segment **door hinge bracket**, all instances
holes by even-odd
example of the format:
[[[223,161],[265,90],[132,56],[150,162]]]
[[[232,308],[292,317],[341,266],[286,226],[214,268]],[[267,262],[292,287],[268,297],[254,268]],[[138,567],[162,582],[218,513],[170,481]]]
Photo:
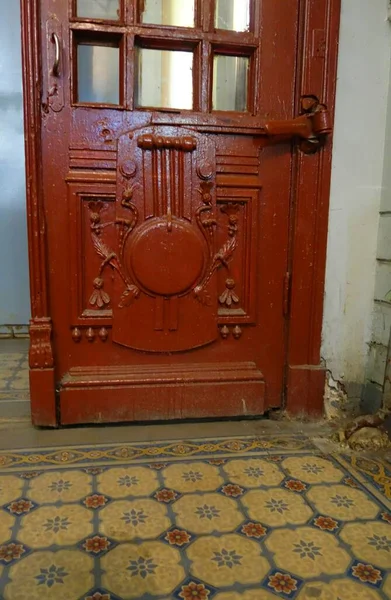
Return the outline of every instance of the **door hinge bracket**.
[[[289,315],[290,301],[291,279],[291,274],[290,272],[286,272],[284,277],[283,290],[283,313],[284,317],[288,317]]]
[[[326,105],[320,103],[319,99],[315,96],[303,96],[301,99],[301,114],[296,118],[285,120],[274,120],[266,122],[264,126],[266,135],[275,142],[291,139],[297,139],[301,150],[307,154],[313,154],[321,148],[332,131],[332,123],[331,114]]]

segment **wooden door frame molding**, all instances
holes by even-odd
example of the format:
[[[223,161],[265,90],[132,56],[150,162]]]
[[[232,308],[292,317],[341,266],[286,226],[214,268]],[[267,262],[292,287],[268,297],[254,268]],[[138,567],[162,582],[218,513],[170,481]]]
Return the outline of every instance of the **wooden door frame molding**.
[[[39,414],[39,424],[49,426],[57,426],[56,394],[53,351],[52,344],[52,328],[48,290],[48,259],[45,218],[43,198],[41,120],[42,87],[40,45],[40,21],[39,0],[21,0],[23,76],[26,177],[27,218],[29,249],[30,295],[31,308],[29,361],[30,369],[30,391],[32,422],[38,422],[34,415]]]
[[[288,268],[291,275],[290,306],[287,333],[285,408],[292,413],[321,413],[323,406],[323,397],[326,371],[320,356],[323,310],[331,169],[332,142],[330,138],[321,151],[313,155],[304,155],[297,149],[294,159],[289,263]],[[31,310],[30,333],[30,375],[32,419],[34,424],[39,409],[39,425],[58,426],[50,307],[48,288],[48,257],[43,196],[41,126],[41,107],[43,96],[41,70],[41,35],[39,0],[21,0],[25,136]],[[300,113],[300,97],[314,94],[334,113],[336,81],[338,39],[341,0],[300,0],[300,28],[297,60],[296,115]]]
[[[291,280],[286,369],[286,386],[285,409],[294,414],[307,413],[322,414],[323,406],[326,369],[321,360],[321,344],[325,282],[332,155],[332,136],[318,154],[306,155],[297,150],[293,174],[290,261],[289,269]],[[296,113],[300,113],[300,99],[304,96],[314,95],[327,105],[330,112],[334,116],[341,0],[302,0],[301,7],[298,58],[296,103]]]

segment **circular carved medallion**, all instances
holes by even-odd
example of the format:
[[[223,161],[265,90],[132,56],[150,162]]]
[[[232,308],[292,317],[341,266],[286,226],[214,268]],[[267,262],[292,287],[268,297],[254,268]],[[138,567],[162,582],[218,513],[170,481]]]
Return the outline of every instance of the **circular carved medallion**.
[[[129,179],[132,177],[134,177],[137,171],[137,166],[135,162],[131,160],[127,160],[129,161],[125,161],[120,167],[120,170],[122,174],[125,178]]]
[[[187,221],[183,219],[163,217],[150,219],[138,228],[129,239],[129,244],[125,252],[127,266],[136,283],[148,293],[152,295],[163,296],[175,296],[183,294],[192,289],[200,279],[204,269],[206,258],[204,241],[200,233]]]

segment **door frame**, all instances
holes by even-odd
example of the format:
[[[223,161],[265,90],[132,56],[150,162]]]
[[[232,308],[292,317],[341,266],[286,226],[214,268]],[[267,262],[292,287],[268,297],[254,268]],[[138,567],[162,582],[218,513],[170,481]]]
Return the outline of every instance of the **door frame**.
[[[290,240],[288,263],[289,275],[286,280],[286,363],[284,408],[291,414],[309,413],[318,415],[322,413],[326,368],[320,357],[324,297],[332,150],[332,140],[330,136],[322,149],[315,154],[303,154],[296,145],[294,152],[291,195]],[[30,328],[30,351],[29,355],[32,422],[52,427],[58,425],[52,329],[48,288],[48,257],[43,199],[41,127],[41,108],[45,92],[42,88],[40,48],[41,29],[38,0],[21,0],[25,138],[31,313]],[[296,64],[296,115],[301,112],[301,97],[315,95],[326,105],[334,116],[340,11],[341,0],[300,0],[299,19],[299,40]]]

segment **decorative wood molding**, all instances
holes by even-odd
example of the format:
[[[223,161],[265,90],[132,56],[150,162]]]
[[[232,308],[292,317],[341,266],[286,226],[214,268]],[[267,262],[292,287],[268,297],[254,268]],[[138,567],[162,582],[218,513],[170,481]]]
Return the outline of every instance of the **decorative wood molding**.
[[[30,368],[48,369],[54,367],[54,362],[51,341],[52,329],[51,320],[48,318],[37,318],[30,321],[30,343],[29,360]]]
[[[230,309],[240,302],[240,298],[235,291],[236,284],[235,280],[231,278],[227,278],[225,284],[225,288],[223,292],[219,298],[219,302],[222,306],[226,306],[229,310]]]
[[[220,209],[222,213],[226,214],[228,218],[228,239],[225,243],[213,257],[204,278],[194,290],[194,296],[201,304],[208,303],[207,294],[205,294],[205,288],[209,283],[213,275],[220,266],[223,266],[229,270],[229,263],[237,247],[238,242],[237,238],[238,230],[238,219],[237,214],[240,209],[240,203],[236,203],[231,201],[221,205]],[[207,219],[202,219],[202,214],[208,214],[212,209],[212,198],[208,191],[202,194],[204,206],[197,211],[197,217],[200,228],[212,233],[215,226],[217,226],[217,221],[208,217]],[[221,304],[225,304],[228,298],[228,295],[222,303],[220,299]],[[211,239],[204,233],[207,241]],[[200,185],[206,186],[209,184],[205,183]],[[234,289],[227,287],[228,291]],[[209,244],[211,250],[213,245]]]
[[[30,379],[34,380],[34,369],[45,369],[38,374],[42,387],[38,394],[38,384],[31,385],[31,403],[33,422],[35,422],[35,415],[39,413],[39,425],[56,426],[56,411],[54,373],[54,364],[51,340],[52,327],[49,311],[46,238],[42,183],[41,114],[42,83],[40,56],[40,0],[21,0],[23,71],[26,179],[27,214],[29,245],[30,293],[32,318],[30,322]]]
[[[230,177],[234,182],[234,186],[223,186],[218,188],[217,197],[217,209],[218,225],[220,229],[227,227],[228,241],[233,236],[236,240],[236,248],[228,264],[228,268],[218,268],[219,282],[219,307],[218,312],[220,325],[257,324],[257,299],[255,294],[250,291],[256,289],[257,267],[257,259],[255,254],[251,252],[243,252],[243,248],[249,248],[260,243],[260,232],[261,228],[258,219],[261,210],[262,196],[262,183],[258,177],[257,187],[250,187],[252,175],[242,175],[230,174],[225,177]],[[250,162],[250,158],[245,156],[245,163]],[[244,182],[249,183],[249,187],[244,186]],[[241,167],[235,166],[237,170]]]
[[[293,207],[291,232],[290,269],[292,280],[288,334],[286,391],[285,406],[291,413],[306,412],[321,414],[323,407],[323,398],[325,371],[321,364],[320,354],[323,317],[323,304],[325,277],[332,150],[332,139],[330,136],[318,154],[306,155],[297,150],[294,171]],[[299,52],[299,67],[296,100],[297,112],[303,96],[315,95],[326,104],[331,114],[334,115],[340,6],[340,0],[323,0],[316,2],[306,0],[302,2],[299,38],[303,42]]]
[[[118,145],[116,224],[121,225],[127,219],[127,231],[118,251],[115,242],[110,245],[129,280],[123,294],[123,283],[118,276],[114,278],[112,342],[131,349],[157,353],[187,351],[209,345],[218,338],[217,321],[217,288],[211,283],[215,270],[211,271],[215,253],[216,216],[213,207],[216,194],[214,181],[210,180],[215,172],[215,141],[197,133],[178,128],[156,127],[144,127],[137,131],[127,132],[120,137]],[[136,205],[140,219],[131,221],[130,209],[135,211]],[[198,292],[202,289],[204,302],[197,302]],[[195,328],[192,319],[199,324]]]
[[[168,394],[168,406],[165,411],[169,419],[189,417],[198,418],[203,415],[218,417],[240,415],[260,415],[264,409],[265,383],[262,373],[253,362],[234,362],[232,363],[192,363],[177,365],[155,365],[152,371],[149,365],[129,367],[118,366],[74,368],[63,379],[60,394],[62,411],[61,416],[63,425],[73,423],[75,412],[79,423],[97,423],[109,420],[113,422],[154,420],[161,419],[161,394]],[[78,400],[81,388],[83,392],[83,403]],[[226,400],[228,391],[232,399],[228,406]],[[109,405],[105,402],[106,397],[111,399]],[[188,403],[189,391],[192,402]]]
[[[46,268],[46,238],[42,186],[42,174],[41,169],[42,161],[41,138],[41,74],[39,33],[40,29],[39,18],[39,0],[21,0],[22,16],[22,47],[24,68],[23,69],[24,105],[25,140],[26,181],[28,224],[30,247],[29,257],[30,261],[30,288],[32,319],[48,316],[48,296]]]
[[[228,339],[231,334],[231,329],[226,325],[225,325],[220,328],[220,333],[221,337],[225,340]],[[232,334],[235,340],[239,340],[242,336],[243,332],[242,328],[240,326],[236,325],[237,326],[234,326],[232,330]]]
[[[90,218],[90,226],[92,242],[96,252],[102,260],[98,273],[93,282],[93,291],[88,303],[98,309],[103,309],[112,301],[109,295],[104,289],[104,282],[103,275],[106,267],[110,267],[118,272],[124,283],[125,287],[121,297],[121,301],[119,305],[121,308],[129,306],[133,301],[139,297],[140,291],[138,287],[132,283],[127,274],[123,265],[123,259],[124,247],[127,239],[136,225],[138,220],[138,211],[135,205],[131,202],[132,196],[132,189],[130,188],[124,192],[121,205],[130,211],[129,218],[122,218],[112,222],[102,223],[100,213],[104,203],[97,201],[89,202]],[[119,255],[106,244],[102,236],[102,229],[109,226],[120,226],[120,246]]]
[[[197,147],[197,141],[195,138],[188,136],[181,137],[177,136],[155,136],[151,134],[139,136],[137,145],[144,150],[169,149],[173,149],[184,152],[193,152]]]
[[[106,342],[109,337],[109,332],[108,328],[104,327],[83,327],[85,328],[74,327],[71,331],[71,336],[73,341],[77,344],[81,343],[83,339],[83,333],[85,338],[89,343],[93,343],[98,337],[101,342]]]

